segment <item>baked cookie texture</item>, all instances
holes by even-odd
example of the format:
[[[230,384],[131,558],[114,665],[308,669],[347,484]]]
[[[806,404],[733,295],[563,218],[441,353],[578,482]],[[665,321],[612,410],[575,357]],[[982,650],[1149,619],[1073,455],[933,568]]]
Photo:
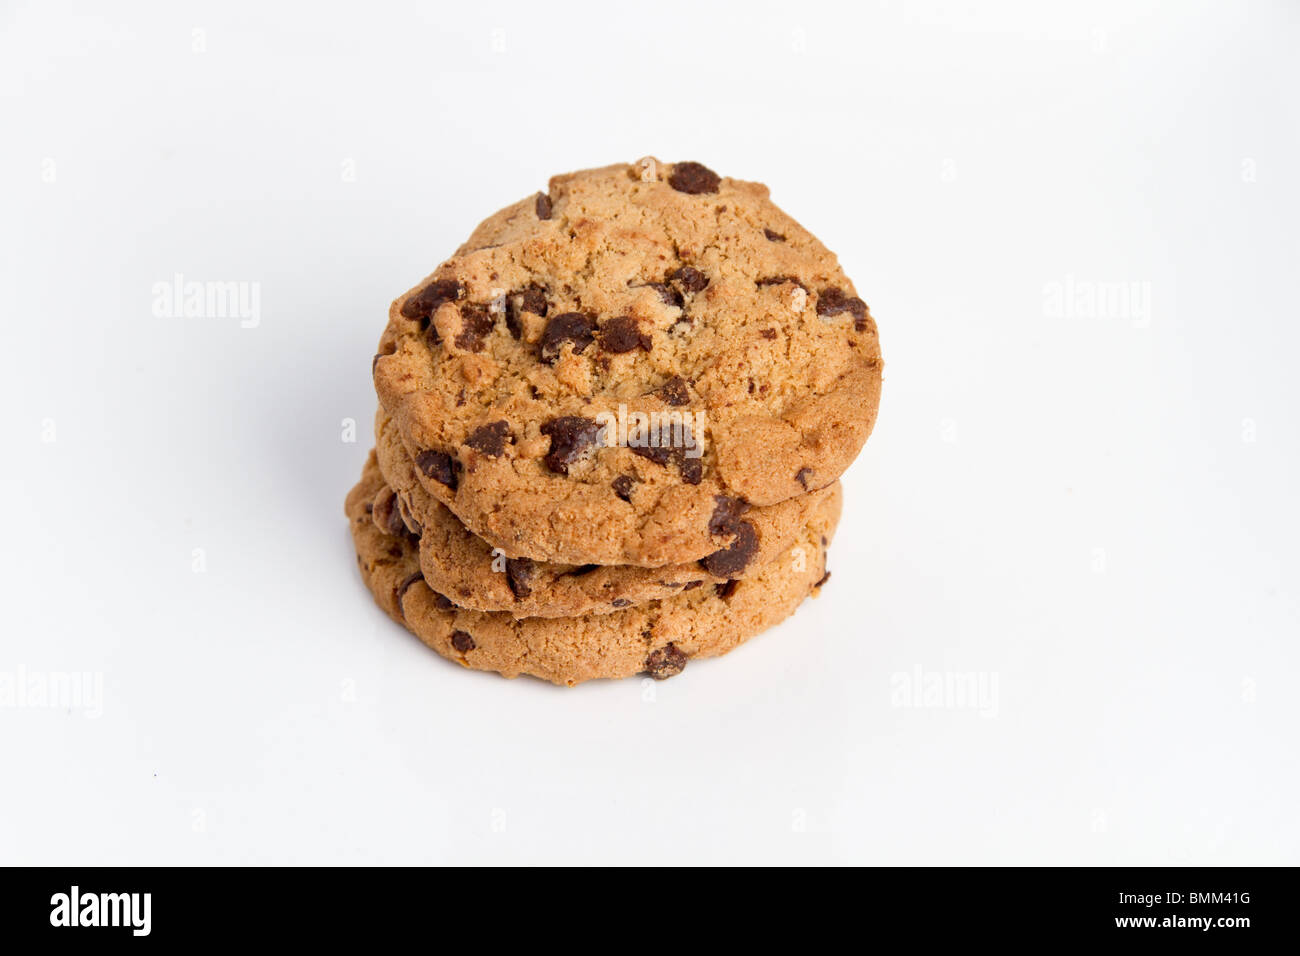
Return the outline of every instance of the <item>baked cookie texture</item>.
[[[377,464],[385,483],[373,503],[372,515],[379,530],[395,535],[405,530],[420,537],[420,565],[429,586],[467,609],[507,612],[517,617],[567,617],[591,613],[602,613],[673,596],[689,588],[749,578],[796,543],[810,527],[828,540],[839,518],[843,498],[838,481],[828,487],[766,508],[748,509],[728,518],[748,526],[730,534],[731,543],[701,560],[649,568],[631,565],[571,565],[512,557],[472,533],[451,511],[425,491],[390,419],[381,410],[376,419]]]
[[[875,321],[831,252],[769,200],[766,186],[718,176],[696,163],[663,164],[651,159],[553,177],[547,191],[520,201],[484,221],[450,259],[393,304],[373,367],[376,390],[421,487],[475,535],[512,558],[561,564],[660,567],[697,561],[736,544],[745,526],[733,513],[764,510],[831,486],[858,453],[874,425],[881,389],[882,363]],[[669,422],[675,441],[637,446],[638,421]]]
[[[747,579],[684,589],[675,595],[607,613],[561,618],[525,617],[464,609],[429,586],[420,565],[420,539],[403,526],[392,534],[380,529],[374,513],[376,501],[391,495],[372,452],[359,483],[348,494],[345,506],[363,580],[382,609],[441,655],[471,669],[497,672],[508,678],[526,674],[568,687],[595,678],[617,678],[645,672],[659,680],[679,673],[691,658],[719,656],[784,619],[825,581],[825,549],[835,525],[810,523],[788,548]]]
[[[718,176],[697,162],[666,164],[647,159],[554,177],[548,188],[491,216],[434,272],[392,304],[372,369],[378,400],[375,447],[345,505],[362,577],[380,607],[438,653],[469,668],[566,684],[644,673],[661,680],[680,673],[692,658],[720,655],[783,619],[827,581],[826,554],[843,506],[839,479],[875,425],[883,368],[875,321],[831,252],[769,200],[766,186]]]

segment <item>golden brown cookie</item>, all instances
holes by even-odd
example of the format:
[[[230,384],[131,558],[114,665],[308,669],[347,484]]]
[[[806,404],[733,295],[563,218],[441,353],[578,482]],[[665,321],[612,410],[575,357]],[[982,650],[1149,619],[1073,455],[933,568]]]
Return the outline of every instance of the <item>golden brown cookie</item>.
[[[507,612],[517,617],[571,617],[588,613],[606,613],[636,604],[671,597],[686,589],[752,577],[811,529],[829,540],[838,521],[842,502],[840,483],[768,508],[752,509],[736,519],[746,521],[750,527],[735,536],[732,545],[698,562],[653,568],[625,565],[571,565],[509,557],[469,531],[459,519],[424,490],[415,477],[413,465],[392,428],[381,414],[376,452],[379,470],[386,483],[374,499],[372,517],[380,531],[390,534],[412,533],[420,536],[420,564],[428,585],[466,609]]]
[[[564,618],[525,618],[461,609],[426,585],[418,560],[418,539],[405,531],[390,535],[380,531],[369,509],[385,486],[372,457],[359,483],[347,496],[346,507],[362,577],[379,606],[442,656],[474,669],[498,672],[509,678],[527,674],[569,687],[591,678],[617,678],[644,672],[661,679],[678,674],[692,657],[718,656],[784,619],[825,581],[825,550],[818,532],[810,529],[790,549],[747,580],[698,587],[674,597],[603,614]]]
[[[830,251],[770,201],[765,185],[718,177],[697,163],[662,164],[650,160],[554,177],[547,191],[502,210],[479,226],[466,244],[417,287],[395,301],[374,364],[375,384],[427,491],[453,511],[473,533],[514,556],[564,563],[657,566],[702,559],[735,539],[717,534],[719,509],[773,505],[831,484],[855,457],[873,427],[879,399],[882,366],[875,322]]]

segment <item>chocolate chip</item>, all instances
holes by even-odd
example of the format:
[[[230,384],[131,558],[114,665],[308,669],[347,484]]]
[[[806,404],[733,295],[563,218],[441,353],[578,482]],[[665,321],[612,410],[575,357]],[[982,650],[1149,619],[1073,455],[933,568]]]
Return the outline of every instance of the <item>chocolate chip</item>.
[[[699,458],[691,458],[684,455],[678,459],[678,466],[683,482],[690,485],[700,485],[703,475],[703,464]]]
[[[731,545],[700,560],[701,567],[716,577],[729,578],[737,576],[751,561],[757,552],[759,546],[757,534],[752,524],[746,521],[740,521],[734,525],[735,537]]]
[[[720,177],[710,169],[696,162],[682,162],[675,164],[668,181],[670,186],[677,191],[694,195],[718,192]]]
[[[495,324],[495,317],[484,304],[467,304],[460,309],[462,329],[455,339],[456,347],[465,351],[478,352],[482,351],[484,346],[483,340],[492,330]]]
[[[612,483],[612,487],[618,497],[623,500],[630,502],[633,489],[635,483],[632,477],[625,475],[619,475]]]
[[[386,486],[373,503],[372,519],[377,528],[387,535],[398,536],[404,533],[406,528],[399,510],[396,493]]]
[[[478,427],[465,439],[465,445],[489,457],[500,457],[504,452],[505,445],[510,437],[509,425],[504,419]]]
[[[601,345],[604,350],[614,353],[627,353],[639,347],[645,351],[651,351],[651,337],[642,331],[635,318],[628,316],[619,316],[607,320],[600,328]]]
[[[416,460],[417,466],[425,476],[442,484],[454,491],[457,487],[456,462],[448,453],[432,450],[425,450],[418,453]]]
[[[687,591],[695,589],[702,586],[705,582],[701,580],[696,580],[688,583],[683,587],[683,591]]]
[[[798,287],[807,291],[807,287],[798,278],[788,275],[778,275],[760,278],[756,280],[756,285],[762,287],[772,285],[780,285],[788,283],[792,283]]]
[[[648,283],[649,287],[655,289],[661,300],[664,304],[680,308],[684,307],[684,299],[682,295],[678,290],[667,284],[655,282],[656,283]]]
[[[564,416],[550,420],[541,426],[540,431],[551,438],[551,448],[543,460],[551,470],[563,475],[568,475],[568,466],[575,461],[594,445],[601,430],[601,426],[593,420],[575,416]]]
[[[507,297],[506,322],[507,328],[516,340],[522,337],[522,323],[521,316],[523,312],[529,312],[542,317],[546,316],[549,308],[544,288],[532,282],[528,287],[512,293]]]
[[[437,308],[446,302],[459,300],[463,292],[463,288],[457,279],[441,279],[433,282],[406,300],[400,310],[400,314],[405,318],[419,321],[424,328]]]
[[[806,491],[808,487],[808,480],[813,473],[813,468],[805,467],[799,470],[795,475],[795,480],[799,482]]]
[[[552,202],[548,194],[544,194],[539,192],[535,202],[535,209],[538,220],[550,220],[552,213]]]
[[[669,643],[663,648],[655,650],[647,658],[645,664],[645,671],[656,680],[665,680],[682,672],[687,664],[688,656],[678,649],[673,643]]]
[[[775,340],[778,335],[777,331],[773,328],[765,328],[760,330],[760,334],[764,339]]]
[[[631,600],[620,598],[612,599],[611,606],[615,608],[623,608],[631,605]]]
[[[693,293],[701,291],[708,286],[710,280],[705,274],[690,266],[683,266],[669,275],[669,279],[676,281],[687,291]]]
[[[716,535],[730,534],[734,531],[740,517],[748,510],[749,504],[742,499],[719,495],[715,499],[715,509],[710,519],[708,527],[711,534]]]
[[[768,240],[782,242],[786,241],[786,236],[768,228],[764,228],[764,235]]]
[[[449,599],[440,593],[434,592],[434,604],[437,609],[443,611],[454,611],[458,607]]]
[[[671,458],[674,450],[668,446],[633,446],[629,445],[628,450],[639,456],[650,460],[659,465],[667,465]]]
[[[505,568],[508,586],[517,600],[528,597],[532,593],[531,582],[535,573],[535,566],[532,560],[525,558],[519,559],[506,559]]]
[[[824,586],[831,576],[831,571],[826,571],[824,575],[814,584],[814,589],[819,589]]]
[[[397,588],[396,596],[396,600],[399,610],[402,610],[402,605],[405,594],[413,585],[424,580],[423,572],[415,572],[403,580]]]
[[[864,301],[857,297],[849,297],[840,289],[833,287],[828,287],[819,291],[816,309],[817,315],[827,317],[849,312],[854,316],[856,329],[860,322],[864,327],[857,331],[865,330],[867,307]]]
[[[716,595],[720,599],[725,601],[731,598],[739,586],[740,582],[734,579],[715,586]]]
[[[654,391],[654,394],[670,406],[679,407],[687,404],[690,400],[687,381],[680,376],[674,376]]]
[[[581,312],[566,312],[552,317],[547,323],[540,342],[540,354],[543,361],[553,363],[559,356],[562,345],[566,342],[573,342],[573,352],[578,355],[593,342],[596,325],[595,319]]]
[[[463,630],[456,630],[452,632],[450,640],[453,647],[459,652],[464,653],[475,649],[476,645],[471,635]]]

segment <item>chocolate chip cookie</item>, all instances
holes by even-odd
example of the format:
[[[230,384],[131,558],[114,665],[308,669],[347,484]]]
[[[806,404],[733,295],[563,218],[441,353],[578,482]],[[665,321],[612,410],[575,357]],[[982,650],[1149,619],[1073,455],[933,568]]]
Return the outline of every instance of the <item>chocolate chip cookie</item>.
[[[720,655],[785,618],[825,581],[825,551],[819,531],[809,528],[789,549],[748,580],[706,584],[668,598],[607,613],[567,618],[517,618],[505,613],[487,613],[460,608],[426,583],[419,561],[417,538],[397,519],[386,522],[391,534],[380,530],[372,510],[386,487],[372,457],[359,484],[347,495],[346,508],[363,579],[380,607],[440,654],[469,668],[496,672],[511,678],[525,673],[568,686],[599,677],[617,678],[644,672],[657,680],[677,675],[692,658]]]
[[[380,438],[376,448],[379,471],[385,483],[373,502],[372,517],[380,531],[397,536],[405,531],[420,537],[420,565],[429,586],[466,609],[509,613],[517,617],[571,617],[588,613],[604,613],[672,596],[697,587],[752,577],[766,564],[787,551],[807,529],[816,530],[826,544],[832,536],[841,510],[840,483],[773,506],[734,513],[730,505],[721,510],[719,523],[744,522],[749,527],[732,532],[732,543],[700,561],[661,567],[569,565],[511,557],[470,532],[458,518],[423,489],[390,421],[381,413],[377,428]]]
[[[719,176],[698,163],[663,164],[651,159],[554,177],[546,190],[502,210],[482,223],[454,255],[393,304],[372,370],[382,406],[393,418],[422,485],[476,535],[513,556],[569,564],[661,566],[699,560],[738,542],[745,522],[728,520],[726,511],[771,506],[831,485],[860,450],[874,424],[881,386],[882,365],[875,321],[831,252],[769,200],[766,186]]]

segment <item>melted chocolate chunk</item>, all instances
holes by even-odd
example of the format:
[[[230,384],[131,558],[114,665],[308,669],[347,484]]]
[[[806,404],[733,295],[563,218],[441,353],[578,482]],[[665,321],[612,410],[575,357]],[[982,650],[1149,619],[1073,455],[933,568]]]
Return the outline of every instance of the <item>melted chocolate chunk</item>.
[[[432,450],[423,450],[416,457],[416,465],[425,476],[442,484],[454,491],[457,487],[456,462],[448,453]]]
[[[633,489],[635,482],[630,476],[625,475],[621,475],[615,478],[611,485],[617,496],[622,500],[630,502]]]
[[[855,320],[855,329],[859,322],[865,323],[867,312],[867,307],[864,301],[857,297],[849,297],[840,289],[833,287],[828,287],[819,291],[816,312],[819,316],[829,317],[848,312],[852,314]]]
[[[484,304],[467,304],[460,309],[462,329],[455,338],[456,347],[465,351],[480,352],[484,347],[483,339],[491,332],[495,324],[495,317]]]
[[[765,328],[760,330],[760,334],[764,339],[775,340],[778,336],[777,331],[773,328]]]
[[[760,287],[792,283],[798,287],[807,291],[807,287],[798,278],[788,275],[779,275],[756,279],[756,285]]]
[[[628,450],[637,455],[660,465],[667,465],[673,455],[674,449],[668,446],[633,446],[629,445]]]
[[[510,437],[509,425],[504,419],[478,427],[465,440],[465,445],[489,457],[500,457],[504,452],[505,445]]]
[[[434,592],[434,604],[437,609],[443,611],[452,611],[458,608],[452,601],[442,594]]]
[[[682,162],[675,164],[668,181],[670,186],[677,191],[693,195],[717,193],[720,183],[720,176],[698,162]]]
[[[579,458],[596,443],[601,427],[596,421],[576,416],[564,416],[550,420],[540,427],[541,433],[551,438],[551,447],[543,460],[552,471],[564,475],[568,475],[568,466]]]
[[[825,585],[831,576],[831,571],[826,571],[824,575],[814,584],[814,589],[819,589]]]
[[[701,580],[696,580],[688,583],[683,587],[683,591],[687,591],[695,589],[702,586],[705,582]]]
[[[724,583],[715,586],[717,598],[725,601],[731,598],[739,586],[740,582],[736,580],[729,580]]]
[[[700,560],[701,566],[713,576],[725,578],[733,578],[740,574],[750,563],[758,550],[759,544],[756,532],[752,524],[746,521],[740,521],[734,525],[735,537],[731,545]]]
[[[648,283],[649,287],[655,289],[661,300],[664,304],[675,307],[680,308],[684,307],[684,299],[680,291],[665,283],[656,283]]]
[[[413,585],[424,580],[423,572],[415,572],[403,580],[397,588],[396,597],[396,602],[400,612],[402,609],[402,605],[405,594]]]
[[[618,354],[629,352],[639,347],[646,352],[651,351],[651,337],[642,331],[636,319],[630,316],[619,316],[607,320],[600,329],[601,346],[606,351]]]
[[[463,293],[463,288],[457,279],[441,279],[433,282],[409,298],[401,305],[400,314],[405,318],[419,321],[422,329],[427,326],[433,313],[445,302],[458,300]]]
[[[551,364],[559,357],[561,348],[565,342],[571,342],[574,354],[579,354],[593,342],[597,322],[591,316],[577,312],[567,312],[552,317],[548,322],[542,335],[540,345],[540,355],[542,360]]]
[[[813,469],[807,467],[802,468],[796,473],[795,478],[806,491],[808,488],[808,479],[813,475]]]
[[[719,495],[715,499],[715,509],[708,526],[710,533],[714,535],[723,535],[733,533],[741,515],[745,513],[750,506],[742,499]]]
[[[645,664],[645,671],[656,680],[665,680],[682,672],[686,666],[688,657],[673,644],[669,643],[663,648],[653,651],[647,658]]]
[[[771,241],[783,242],[786,241],[786,236],[768,228],[764,228],[764,234],[767,239]]]
[[[693,293],[699,292],[708,286],[710,280],[705,274],[690,266],[683,266],[669,275],[669,279],[678,282],[685,291]]]
[[[463,653],[476,649],[476,645],[473,638],[469,633],[462,630],[454,630],[451,636],[451,643],[456,651]]]
[[[521,316],[523,312],[529,312],[542,317],[546,316],[549,308],[544,289],[534,282],[526,288],[512,293],[507,297],[506,320],[507,328],[516,340],[522,337],[522,323]]]
[[[674,376],[654,391],[654,394],[670,406],[678,407],[688,404],[690,400],[687,381],[680,376]]]
[[[535,212],[539,220],[550,220],[552,213],[552,201],[548,195],[539,192],[535,202]]]
[[[508,586],[517,600],[528,597],[532,592],[531,582],[535,573],[535,566],[532,560],[525,558],[519,559],[507,559],[505,565]]]
[[[684,455],[678,459],[679,470],[683,481],[690,485],[700,485],[703,475],[703,464],[699,458],[691,458]]]
[[[632,602],[630,600],[621,598],[612,599],[611,606],[615,608],[622,608],[630,606]]]

